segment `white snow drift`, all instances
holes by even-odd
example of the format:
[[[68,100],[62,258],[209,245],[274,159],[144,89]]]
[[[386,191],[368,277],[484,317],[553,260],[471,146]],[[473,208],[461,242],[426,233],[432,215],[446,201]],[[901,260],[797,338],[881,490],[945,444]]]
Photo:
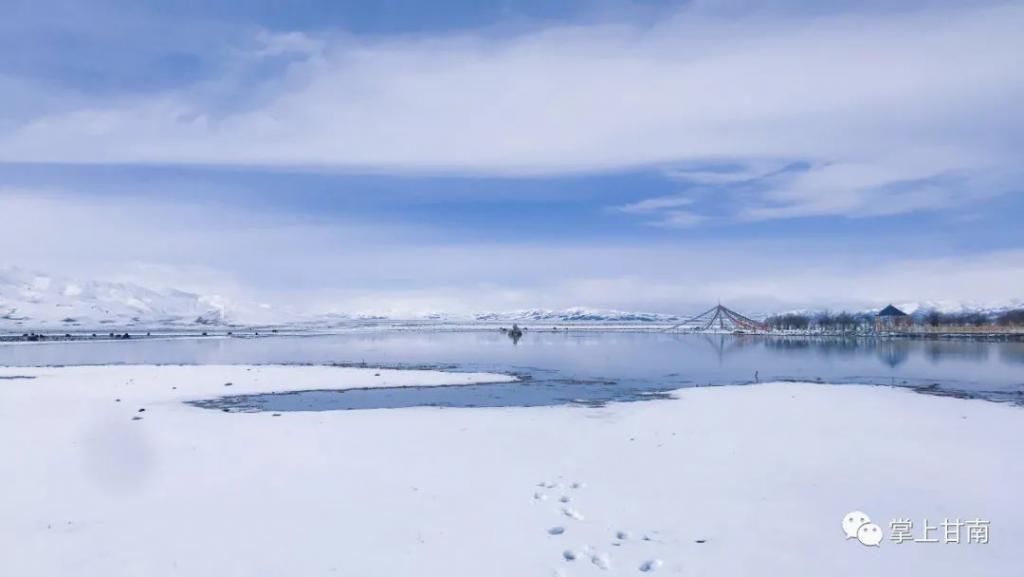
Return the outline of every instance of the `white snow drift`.
[[[645,573],[720,577],[753,575],[916,576],[1008,575],[1024,564],[1024,499],[1018,484],[1024,473],[1024,412],[1013,406],[920,395],[901,389],[793,384],[681,390],[675,400],[612,405],[605,408],[417,409],[302,413],[226,413],[187,406],[179,400],[233,392],[281,390],[295,387],[470,382],[494,376],[308,367],[75,367],[0,370],[0,476],[5,482],[0,498],[0,574],[43,576],[418,576],[637,575]],[[844,537],[841,521],[852,510],[862,510],[887,531],[890,519],[902,517],[935,525],[944,518],[981,519],[991,522],[989,544],[884,543],[870,549]]]

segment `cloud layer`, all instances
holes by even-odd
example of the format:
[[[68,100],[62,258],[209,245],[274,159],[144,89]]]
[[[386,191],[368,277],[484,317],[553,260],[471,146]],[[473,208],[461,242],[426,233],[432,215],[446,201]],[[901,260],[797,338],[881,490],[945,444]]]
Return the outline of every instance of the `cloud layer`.
[[[1019,63],[1024,7],[1010,4],[968,9],[886,14],[722,19],[685,11],[652,27],[598,25],[544,29],[510,37],[456,36],[360,41],[348,38],[258,34],[249,50],[234,53],[238,66],[288,54],[293,60],[289,66],[272,68],[265,97],[238,110],[213,105],[210,86],[183,92],[169,90],[155,96],[108,98],[67,112],[26,118],[1,141],[0,159],[14,161],[257,163],[490,171],[611,169],[703,157],[784,157],[847,163],[876,162],[875,178],[910,179],[1006,159],[1008,140],[1018,140],[1021,121],[1012,108],[1024,89]]]
[[[98,88],[12,66],[0,70],[0,163],[101,164],[115,171],[153,164],[261,174],[296,171],[383,173],[427,180],[437,175],[516,181],[493,206],[497,214],[536,178],[575,175],[658,174],[660,186],[585,206],[568,220],[590,219],[589,237],[550,233],[551,243],[428,232],[460,217],[418,207],[394,222],[388,209],[426,191],[380,203],[380,213],[319,221],[247,206],[243,198],[230,207],[182,200],[167,183],[159,194],[103,200],[103,194],[80,193],[73,182],[53,190],[0,181],[0,213],[17,215],[0,228],[0,241],[22,266],[80,274],[75,266],[147,284],[190,280],[182,289],[247,294],[342,310],[386,313],[585,305],[670,311],[728,298],[761,308],[823,304],[877,304],[881,300],[950,299],[1005,300],[1013,297],[1024,269],[1018,232],[969,253],[951,243],[926,256],[910,250],[848,247],[823,232],[799,249],[737,233],[737,238],[714,237],[718,224],[750,231],[832,217],[866,218],[950,213],[1019,196],[1024,173],[1019,161],[1024,142],[1023,4],[992,1],[930,6],[866,2],[849,9],[828,4],[811,12],[800,2],[772,3],[773,9],[735,9],[704,1],[663,12],[657,21],[600,20],[523,28],[369,37],[332,30],[278,32],[224,24],[175,32],[186,53],[177,63],[143,75],[132,58],[117,62]],[[627,238],[591,232],[623,223],[651,224]],[[150,184],[136,174],[126,177],[119,190]],[[542,214],[542,202],[519,215]],[[88,22],[89,33],[101,37],[103,30]],[[61,62],[61,53],[37,60]],[[462,187],[459,202],[474,192]]]
[[[859,248],[822,238],[802,244],[776,239],[690,241],[686,244],[623,240],[586,243],[569,239],[556,243],[504,236],[470,242],[440,240],[418,228],[386,227],[378,223],[298,221],[241,207],[115,199],[88,200],[50,192],[1,190],[0,213],[19,216],[0,229],[0,246],[17,247],[18,263],[33,270],[136,283],[154,288],[178,288],[251,306],[266,302],[286,316],[328,312],[412,316],[441,311],[457,313],[580,306],[663,312],[696,312],[719,299],[745,309],[765,312],[803,307],[868,307],[891,301],[962,301],[983,304],[1006,303],[1020,298],[1018,287],[1024,285],[1024,250],[1002,250],[947,256],[887,254],[869,246]]]
[[[1024,71],[1017,60],[1024,49],[1024,5],[994,4],[932,10],[807,15],[762,13],[727,18],[694,8],[680,10],[652,26],[604,25],[559,26],[504,36],[466,34],[368,40],[336,35],[259,33],[223,56],[225,74],[196,87],[75,102],[69,111],[26,113],[26,88],[22,80],[8,79],[10,106],[23,114],[0,138],[0,162],[162,163],[308,166],[387,171],[447,171],[496,174],[596,171],[721,159],[753,164],[768,159],[807,162],[812,167],[772,186],[741,215],[750,219],[885,211],[900,212],[948,205],[1019,174],[1017,166],[1024,122],[1016,107],[1024,96]]]

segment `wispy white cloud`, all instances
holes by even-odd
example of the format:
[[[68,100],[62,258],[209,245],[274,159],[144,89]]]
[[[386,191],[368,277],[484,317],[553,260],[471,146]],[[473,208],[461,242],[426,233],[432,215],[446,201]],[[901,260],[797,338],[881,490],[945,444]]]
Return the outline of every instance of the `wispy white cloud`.
[[[661,213],[658,220],[652,222],[651,224],[667,228],[688,228],[696,226],[709,220],[709,217],[691,211],[677,210],[669,210]]]
[[[992,8],[810,18],[751,18],[726,21],[683,13],[647,30],[616,25],[555,28],[509,38],[463,36],[367,42],[334,39],[320,57],[297,61],[282,77],[278,94],[259,109],[213,115],[198,95],[169,91],[162,96],[97,102],[71,113],[24,119],[21,129],[5,135],[0,152],[5,160],[313,164],[478,170],[569,170],[624,167],[696,157],[749,157],[822,158],[839,161],[854,152],[883,159],[945,148],[949,156],[972,163],[985,154],[986,133],[1007,123],[1018,124],[1009,106],[1022,90],[1022,75],[1016,65],[1024,8],[1007,5]],[[319,54],[318,42],[298,34],[277,37],[264,34],[256,53],[294,49]]]
[[[648,214],[666,209],[676,209],[690,205],[694,202],[692,198],[681,196],[665,196],[661,197],[655,197],[616,207],[621,212],[633,214]]]
[[[701,163],[688,166],[678,166],[666,169],[664,173],[668,177],[686,184],[710,186],[717,185],[727,185],[755,181],[769,177],[785,169],[789,163],[778,160],[764,159],[745,160],[740,163],[734,162],[725,166],[716,166],[710,163],[717,159],[708,159]]]
[[[946,209],[1006,190],[998,188],[976,190],[963,187],[969,176],[952,172],[947,174],[934,172],[934,166],[922,167],[908,163],[897,166],[882,161],[873,163],[837,163],[818,165],[805,170],[784,174],[768,181],[764,190],[741,211],[740,218],[754,220],[829,215],[842,215],[850,217],[883,216]],[[986,180],[984,175],[976,174],[976,184]],[[1006,166],[1003,172],[1015,170]]]
[[[407,316],[439,311],[459,313],[541,307],[556,309],[579,305],[628,310],[691,312],[719,299],[749,310],[765,311],[812,306],[855,307],[918,300],[1005,302],[1019,297],[1018,288],[1024,281],[1024,251],[992,250],[965,255],[926,257],[877,250],[877,245],[845,246],[844,240],[823,238],[797,245],[788,239],[694,240],[683,245],[622,240],[597,243],[568,239],[558,243],[532,242],[529,237],[503,236],[476,242],[443,241],[421,230],[387,226],[379,222],[309,221],[235,206],[231,211],[211,204],[170,203],[158,200],[70,196],[64,193],[0,189],[0,212],[6,219],[0,230],[0,246],[18,248],[0,255],[0,267],[10,265],[74,277],[127,281],[155,288],[176,288],[222,297],[230,302],[265,303],[288,313],[356,312]]]
[[[707,221],[708,217],[685,209],[694,203],[694,199],[686,196],[675,195],[649,198],[619,206],[612,207],[614,211],[632,215],[639,215],[645,218],[647,224],[667,228],[689,228]]]
[[[683,228],[710,222],[740,223],[779,219],[836,215],[851,218],[890,216],[965,208],[1009,191],[1023,191],[1024,171],[1016,167],[978,164],[974,169],[964,171],[934,172],[934,166],[915,163],[903,157],[897,164],[888,161],[831,163],[768,170],[754,165],[727,172],[711,171],[671,171],[670,177],[693,186],[687,195],[653,197],[614,208],[620,212],[644,216],[650,223],[672,226],[676,218]],[[727,207],[713,215],[706,213],[709,205]],[[689,207],[684,211],[674,210],[682,206]]]

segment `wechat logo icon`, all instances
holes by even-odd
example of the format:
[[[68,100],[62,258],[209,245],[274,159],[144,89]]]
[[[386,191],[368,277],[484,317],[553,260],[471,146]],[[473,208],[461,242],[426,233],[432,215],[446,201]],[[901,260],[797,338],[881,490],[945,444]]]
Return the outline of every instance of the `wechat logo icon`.
[[[843,517],[842,524],[842,529],[846,539],[857,539],[863,546],[879,546],[883,538],[883,534],[882,530],[878,525],[871,522],[870,518],[866,513],[859,511],[852,511]]]

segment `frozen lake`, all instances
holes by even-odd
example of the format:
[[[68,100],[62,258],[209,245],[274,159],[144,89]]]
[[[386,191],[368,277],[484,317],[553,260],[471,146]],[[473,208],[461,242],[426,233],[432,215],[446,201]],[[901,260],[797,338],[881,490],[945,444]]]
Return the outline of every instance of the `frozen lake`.
[[[529,332],[517,343],[496,331],[412,331],[248,338],[191,338],[80,342],[51,342],[0,346],[0,365],[19,366],[101,364],[358,364],[392,367],[427,367],[457,370],[514,373],[525,379],[524,383],[423,389],[293,393],[232,398],[226,406],[251,410],[326,410],[418,406],[536,406],[574,403],[591,405],[613,400],[646,400],[681,387],[748,383],[755,381],[796,380],[905,386],[926,389],[931,392],[1024,403],[1024,342],[894,340],[604,332]]]

